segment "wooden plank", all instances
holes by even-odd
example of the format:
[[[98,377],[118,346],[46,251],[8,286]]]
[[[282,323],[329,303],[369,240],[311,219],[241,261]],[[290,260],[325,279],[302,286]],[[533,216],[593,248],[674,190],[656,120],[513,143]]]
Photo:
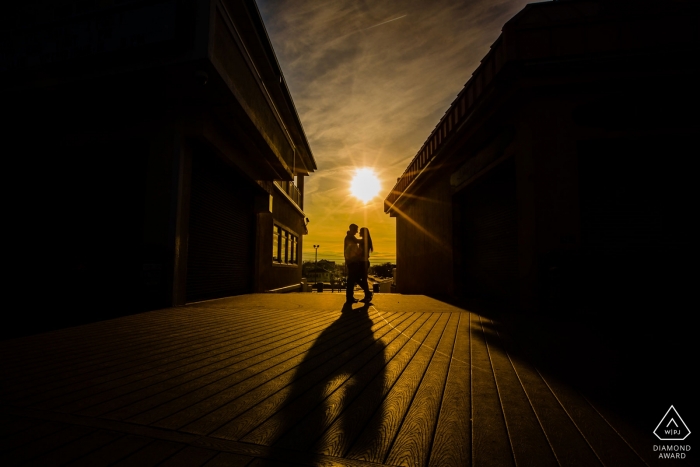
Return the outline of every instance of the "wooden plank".
[[[73,360],[65,359],[49,365],[53,372],[47,371],[34,376],[28,375],[30,383],[23,386],[18,379],[15,389],[20,391],[16,403],[25,404],[33,403],[46,398],[45,394],[49,391],[68,386],[83,379],[88,375],[95,377],[104,374],[111,375],[114,370],[114,363],[106,357],[101,361],[97,361],[70,372],[69,367],[77,362],[83,363],[84,358],[77,356]],[[127,363],[132,366],[138,361],[142,361],[152,357],[152,355],[142,353]],[[119,358],[123,361],[134,355],[129,355],[129,349],[118,348]],[[55,350],[47,346],[45,350],[50,349]]]
[[[256,458],[247,465],[247,467],[283,467],[294,466],[296,467],[304,465],[309,465],[306,464],[291,463],[287,461],[280,461],[269,459]]]
[[[258,373],[303,352],[312,344],[321,331],[315,328],[267,345],[248,354],[234,355],[232,362],[224,362],[212,369],[204,368],[180,377],[136,391],[119,400],[120,407],[103,415],[116,419],[133,419],[134,422],[147,424],[168,416],[190,405],[192,400],[209,395],[246,379],[249,375]]]
[[[101,364],[105,359],[105,352],[117,355],[109,345],[116,343],[121,350],[127,341],[131,347],[140,340],[142,345],[150,345],[159,339],[173,341],[172,332],[167,332],[174,321],[178,321],[179,331],[186,330],[186,334],[190,334],[208,326],[215,330],[229,323],[234,324],[233,328],[239,329],[239,320],[230,318],[239,316],[245,310],[237,309],[235,315],[229,310],[219,310],[219,315],[211,319],[214,308],[209,308],[193,318],[189,316],[193,309],[178,308],[120,318],[109,322],[95,323],[70,330],[63,330],[50,333],[55,338],[39,340],[32,336],[14,342],[13,354],[16,355],[17,347],[23,344],[27,351],[52,347],[55,351],[48,353],[41,353],[42,358],[50,360],[48,366],[42,369],[41,373],[49,374],[56,362],[66,361],[66,355],[60,355],[61,349],[68,349],[72,352],[78,348],[84,348],[86,342],[97,347],[88,349],[83,355],[88,360],[97,357]],[[261,312],[267,318],[279,320],[279,312],[257,304],[249,309],[254,309],[258,321],[262,321]],[[26,373],[27,363],[26,357],[21,364],[22,371]],[[85,365],[86,359],[76,358],[77,363]],[[152,323],[155,315],[160,315],[160,322]],[[5,371],[9,370],[8,365],[2,361]],[[65,364],[61,372],[65,376]],[[255,321],[249,320],[248,326]],[[73,336],[73,341],[68,340]],[[178,331],[177,326],[174,331]]]
[[[653,451],[653,445],[658,444],[665,444],[669,442],[662,442],[653,435],[651,431],[641,431],[635,426],[629,423],[610,410],[601,405],[596,404],[586,398],[586,400],[589,404],[609,426],[625,443],[647,465],[667,465],[667,459],[661,460],[658,457],[658,453]],[[552,381],[549,377],[547,381]],[[660,413],[659,420],[662,415]]]
[[[516,464],[520,466],[554,466],[558,465],[552,449],[528,397],[515,370],[508,352],[507,343],[496,330],[495,334],[485,331],[484,336],[494,372],[495,379],[502,405],[506,424]],[[482,318],[482,327],[488,325],[491,329],[495,329],[494,323],[489,320]]]
[[[514,459],[496,382],[485,338],[485,330],[478,315],[472,314],[471,362],[472,364],[471,387],[472,402],[472,465],[479,466],[514,466]]]
[[[68,367],[64,366],[63,371],[79,371],[97,364],[102,365],[113,356],[118,356],[114,346],[120,349],[126,348],[140,349],[149,348],[154,344],[158,345],[162,342],[169,343],[175,347],[190,335],[205,335],[220,331],[220,324],[197,322],[196,331],[191,331],[184,336],[173,339],[171,333],[181,330],[181,326],[173,326],[172,322],[162,323],[159,329],[151,329],[154,323],[140,323],[140,326],[127,326],[122,322],[118,320],[113,323],[113,328],[98,330],[94,329],[86,330],[77,342],[73,342],[57,339],[53,342],[35,343],[35,347],[41,349],[52,348],[54,352],[35,355],[26,354],[26,358],[31,358],[32,365],[17,366],[26,380],[35,381],[38,374],[44,377],[51,377],[60,372],[53,368],[56,363],[69,361],[73,363]]]
[[[443,467],[465,467],[471,465],[471,421],[470,346],[470,313],[461,313],[449,366],[448,374],[428,465]]]
[[[4,437],[0,442],[0,452],[8,451],[14,449],[52,434],[58,431],[62,428],[62,425],[52,422],[37,421],[35,425],[9,436]]]
[[[259,319],[247,324],[239,323],[231,327],[235,331],[226,331],[226,327],[220,322],[214,322],[205,327],[202,321],[189,323],[186,329],[177,329],[165,332],[159,329],[155,332],[141,345],[136,345],[132,337],[115,342],[116,348],[111,347],[108,342],[113,333],[103,336],[102,340],[97,341],[96,347],[83,354],[76,355],[72,359],[64,357],[58,361],[50,362],[47,368],[41,368],[39,375],[29,375],[32,384],[39,387],[44,391],[49,387],[50,380],[42,380],[48,377],[59,375],[59,383],[65,385],[71,382],[70,366],[76,366],[74,377],[79,377],[87,372],[99,370],[110,376],[114,373],[116,363],[110,360],[111,356],[131,366],[136,361],[142,361],[160,357],[158,356],[169,349],[180,353],[185,348],[195,344],[200,346],[208,341],[205,336],[211,339],[213,335],[235,341],[236,338],[231,339],[232,334],[240,336],[241,329],[252,325],[259,328],[257,332],[269,332],[269,326],[265,326],[264,320]],[[176,339],[172,337],[173,331],[182,336]],[[151,352],[146,352],[144,346],[156,349]],[[24,395],[31,388],[23,388]],[[279,317],[271,317],[270,319],[280,321]],[[48,354],[52,355],[59,352],[53,351]],[[92,379],[97,376],[91,374]]]
[[[232,343],[217,346],[204,353],[197,353],[172,362],[156,362],[151,367],[138,372],[134,372],[129,376],[116,381],[110,381],[99,387],[90,388],[74,403],[60,405],[61,410],[75,412],[87,415],[101,415],[124,405],[124,396],[149,388],[157,384],[168,382],[176,384],[181,381],[194,379],[197,375],[243,361],[264,351],[279,345],[280,340],[274,338],[264,339],[258,339],[252,338],[253,342],[243,346]],[[295,338],[306,323],[302,322],[300,328],[286,331],[274,337]],[[313,326],[306,326],[305,331],[312,332]]]
[[[218,454],[216,451],[190,446],[188,446],[171,457],[158,466],[161,467],[200,467],[209,461]]]
[[[429,314],[421,313],[409,322],[402,334],[396,335],[398,332],[388,335],[378,341],[378,346],[384,349],[371,348],[367,353],[372,357],[355,372],[349,367],[347,377],[342,379],[336,387],[335,381],[329,383],[335,389],[323,400],[318,400],[318,393],[313,393],[309,397],[314,408],[306,414],[291,407],[276,414],[241,439],[242,441],[266,445],[295,448],[310,451],[313,443],[343,412],[368,385],[380,386],[383,380],[381,374],[387,372],[387,365],[410,340],[413,335],[422,328],[431,317]]]
[[[157,368],[171,362],[177,365],[190,355],[201,355],[202,351],[216,354],[216,350],[232,352],[246,343],[249,351],[261,347],[268,343],[276,341],[275,337],[280,334],[293,335],[294,331],[304,329],[311,321],[298,320],[295,324],[296,329],[282,328],[276,334],[269,329],[262,329],[250,336],[245,336],[241,330],[237,332],[238,339],[232,339],[229,334],[219,335],[212,342],[212,336],[197,336],[201,341],[186,345],[182,343],[173,347],[169,345],[160,351],[153,351],[145,362],[142,349],[137,352],[120,349],[120,359],[125,363],[118,365],[105,363],[98,371],[79,374],[71,378],[64,375],[63,382],[53,388],[47,384],[45,391],[30,398],[22,399],[16,402],[23,404],[31,404],[42,408],[68,410],[78,410],[92,401],[86,396],[112,388],[115,383],[122,385],[131,381],[139,381],[139,372],[152,372]],[[65,405],[72,401],[77,401],[78,407]],[[266,338],[261,339],[262,333],[266,333]],[[134,364],[140,361],[142,362],[140,366]]]
[[[275,378],[184,427],[183,431],[208,435],[216,430],[216,436],[228,439],[239,439],[286,405],[293,404],[292,410],[297,413],[308,411],[319,402],[318,398],[324,398],[352,374],[346,363],[358,361],[358,357],[363,354],[372,355],[382,350],[377,342],[393,329],[382,321],[372,319],[367,315],[348,315],[332,324],[325,332],[329,332],[344,319],[361,320],[365,322],[359,332],[318,357],[323,357],[324,362],[316,358],[305,359],[298,367]],[[237,417],[245,412],[249,415],[243,420]],[[294,402],[300,398],[302,402]],[[358,363],[353,368],[358,369]]]
[[[95,431],[96,430],[88,427],[77,427],[68,425],[56,432],[44,437],[37,439],[11,450],[0,453],[0,465],[18,465],[49,452]]]
[[[332,371],[321,369],[313,373],[321,376],[320,380],[313,375],[296,380],[293,385],[289,385],[252,407],[239,416],[234,418],[217,430],[211,435],[228,439],[239,439],[258,428],[266,434],[258,437],[258,443],[270,445],[290,427],[294,425],[326,400],[343,384],[351,378],[358,384],[355,375],[376,360],[375,365],[384,365],[383,356],[384,350],[400,334],[389,325],[380,329],[385,334],[377,333],[358,355],[351,355],[347,362],[339,361],[340,365]],[[394,322],[409,326],[419,318],[419,314],[407,313],[399,315]],[[314,380],[319,381],[311,386]],[[184,429],[189,430],[189,425]]]
[[[160,464],[184,448],[182,444],[169,441],[159,440],[155,440],[136,452],[124,458],[120,461],[110,465],[124,467],[152,467]]]
[[[298,449],[292,450],[274,448],[252,444],[214,438],[208,437],[201,437],[197,439],[197,445],[219,451],[268,460],[285,462],[293,465],[297,464],[310,466],[325,467],[387,467],[383,465],[336,457],[331,457],[307,451],[303,451]]]
[[[454,346],[456,333],[461,313],[453,313],[433,354],[430,362],[398,433],[384,462],[392,465],[423,466],[427,464],[444,392],[448,370]]]
[[[362,432],[344,456],[355,459],[379,463],[383,463],[388,455],[393,441],[407,413],[430,362],[453,314],[440,314],[438,322],[431,332],[425,337],[409,363],[384,398],[379,409],[375,412]]]
[[[104,430],[98,430],[89,434],[33,459],[29,461],[26,465],[46,467],[53,466],[65,465],[82,457],[124,436],[125,435],[113,432]]]
[[[573,389],[553,378],[543,378],[556,398],[587,440],[604,465],[615,466],[619,465],[630,466],[641,466],[646,464],[642,458],[600,414],[583,396]],[[653,442],[650,436],[648,442]]]
[[[3,413],[0,417],[0,443],[3,438],[10,436],[13,436],[24,430],[35,426],[41,422],[33,418],[18,416],[13,414]]]
[[[424,339],[438,322],[439,315],[426,314],[426,319],[404,331],[399,339],[394,340],[386,349],[377,366],[367,366],[352,379],[341,386],[322,404],[278,441],[275,446],[294,448],[338,457],[342,457],[362,431],[364,426],[381,404],[385,396],[408,364]]]
[[[132,435],[125,435],[111,442],[70,463],[71,467],[89,467],[108,466],[139,450],[153,441],[144,437]]]
[[[521,360],[513,360],[514,367],[530,400],[558,461],[560,465],[583,466],[597,465],[601,463],[597,456],[579,430],[560,405],[553,394],[536,369],[526,362]]]
[[[259,367],[260,372],[249,370],[250,376],[246,379],[239,378],[226,380],[207,387],[202,391],[177,401],[178,412],[172,412],[172,405],[167,408],[173,414],[158,421],[154,425],[172,429],[180,428],[225,405],[252,391],[256,392],[253,399],[266,397],[274,391],[276,385],[267,383],[276,380],[291,382],[298,370],[307,371],[304,367],[320,365],[332,357],[337,347],[342,346],[342,350],[352,345],[371,324],[371,320],[341,319],[336,321],[337,325],[332,325],[326,328],[311,341],[288,352],[275,357]],[[140,422],[141,418],[134,418]]]
[[[206,467],[247,467],[254,458],[249,456],[244,456],[239,454],[235,454],[223,452],[221,452],[203,466]]]

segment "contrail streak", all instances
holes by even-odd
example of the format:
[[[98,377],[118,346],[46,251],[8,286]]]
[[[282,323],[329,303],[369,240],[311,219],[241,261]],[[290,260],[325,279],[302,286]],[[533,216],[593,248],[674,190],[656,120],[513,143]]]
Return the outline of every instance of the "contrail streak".
[[[361,31],[366,30],[385,24],[389,23],[407,16],[407,14],[405,14],[403,15],[386,21],[369,27],[359,30]]]
[[[404,15],[385,21],[366,28],[360,29],[346,34],[338,37],[335,40],[346,37],[353,34],[370,29],[398,20],[407,16],[407,14],[404,14]]]

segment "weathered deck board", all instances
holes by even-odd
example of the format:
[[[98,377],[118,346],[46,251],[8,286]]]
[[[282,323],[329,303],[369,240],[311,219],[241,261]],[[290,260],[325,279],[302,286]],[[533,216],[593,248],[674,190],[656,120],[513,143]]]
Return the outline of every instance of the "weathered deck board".
[[[225,452],[221,452],[204,465],[207,467],[247,467],[254,458]]]
[[[446,321],[442,316],[438,315],[429,319],[407,343],[396,356],[390,360],[384,368],[363,390],[356,399],[351,402],[334,422],[323,434],[312,449],[317,452],[338,457],[346,457],[347,452],[361,435],[365,433],[371,433],[367,437],[372,438],[382,436],[379,432],[377,423],[381,421],[380,417],[374,417],[375,412],[381,409],[384,399],[389,393],[394,384],[399,378],[434,327],[439,325],[439,320]]]
[[[122,467],[149,467],[157,465],[165,461],[184,448],[181,444],[169,441],[159,440],[155,440],[142,448],[125,457],[120,461],[110,465]]]
[[[62,375],[61,380],[49,380],[50,385],[38,377],[34,387],[25,387],[18,403],[30,404],[41,400],[50,399],[53,394],[45,395],[51,390],[67,390],[78,389],[81,382],[94,381],[99,382],[98,378],[103,377],[107,380],[117,380],[121,376],[119,372],[125,370],[119,367],[119,363],[123,361],[122,367],[126,367],[127,371],[139,363],[144,364],[148,367],[155,367],[154,363],[159,363],[164,353],[168,351],[168,347],[164,346],[156,351],[148,352],[141,348],[135,350],[129,349],[121,349],[117,352],[119,361],[105,360],[100,362],[99,358],[93,366],[84,366],[72,372],[68,370],[59,362],[54,362],[51,366],[51,370]],[[186,340],[180,343],[168,341],[167,345],[177,353],[183,353],[183,344],[188,344],[193,340]],[[84,363],[86,357],[77,358]],[[47,370],[45,377],[52,377]]]
[[[554,379],[545,378],[545,381],[581,432],[603,463],[610,466],[620,465],[631,466],[641,466],[645,463],[600,415],[579,393]]]
[[[226,375],[170,402],[130,419],[138,423],[151,423],[167,428],[178,428],[199,418],[226,403],[252,390],[257,390],[267,382],[291,371],[305,360],[310,358],[323,359],[327,351],[333,347],[338,340],[342,341],[351,338],[357,331],[356,327],[345,326],[327,334],[322,329],[304,335],[303,339],[298,339],[246,361],[255,361],[254,365],[247,366],[244,371],[235,371],[232,375],[228,370]]]
[[[218,344],[214,349],[173,363],[166,362],[150,375],[148,371],[143,371],[126,380],[126,383],[95,394],[91,398],[85,397],[81,401],[84,408],[79,412],[88,415],[101,415],[121,408],[129,404],[192,380],[203,374],[212,372],[219,368],[226,367],[247,360],[279,344],[281,339],[290,338],[300,331],[300,327],[289,331],[268,337],[256,343],[253,337],[253,342],[241,341],[222,345]],[[62,410],[70,410],[74,408],[62,406]],[[140,374],[144,376],[139,379]]]
[[[412,466],[421,466],[427,463],[434,434],[435,425],[437,420],[446,382],[446,378],[455,341],[460,314],[456,313],[450,315],[450,319],[433,353],[430,361],[402,423],[398,433],[385,460],[385,463]]]
[[[172,357],[176,364],[189,354],[196,354],[206,349],[201,349],[203,341],[211,346],[212,340],[212,335],[201,336],[197,335],[193,339],[198,345],[180,342],[165,342],[165,352],[162,348],[157,352],[147,355],[143,355],[143,349],[124,349],[119,354],[119,364],[112,361],[106,362],[95,372],[87,372],[76,375],[71,378],[64,374],[64,379],[58,389],[58,394],[65,392],[76,400],[81,400],[82,393],[74,390],[81,388],[83,381],[91,385],[86,390],[94,392],[95,383],[102,383],[101,374],[106,374],[105,384],[108,385],[116,380],[123,380],[128,373],[132,374],[145,366],[144,370],[162,369],[163,364],[168,362],[167,357]],[[249,347],[253,349],[266,343],[258,340],[265,340],[275,343],[278,336],[273,333],[269,336],[269,330],[263,329],[247,339]],[[224,334],[220,332],[216,337],[215,344],[221,342],[220,346],[227,350],[235,351],[240,348],[235,344],[243,344],[242,339],[231,338],[232,331]],[[42,394],[43,399],[49,399],[49,404],[42,404],[47,407],[57,406],[64,402],[62,399],[56,400],[56,395],[46,389],[53,389],[47,387]],[[307,322],[297,323],[295,329],[282,328],[287,335],[293,335],[305,324],[314,323],[310,318]],[[134,362],[147,360],[145,364],[135,367]],[[316,323],[317,327],[322,327],[324,323]],[[267,339],[260,338],[267,333]],[[245,354],[240,357],[245,358]]]
[[[105,466],[114,464],[146,447],[153,441],[144,437],[132,435],[128,435],[120,437],[69,464],[74,467],[82,467]]]
[[[65,444],[58,448],[42,455],[31,460],[27,465],[40,466],[53,466],[66,465],[72,462],[76,462],[85,456],[123,437],[123,434],[102,430],[98,430],[92,432],[85,436]]]
[[[383,463],[387,456],[398,431],[410,407],[418,388],[422,381],[435,350],[444,334],[450,319],[451,314],[442,314],[435,326],[426,337],[396,381],[388,390],[380,406],[368,423],[373,429],[364,431],[353,444],[351,448],[344,456],[347,457],[379,463]]]
[[[430,454],[429,465],[434,466],[455,467],[471,465],[471,406],[470,343],[470,313],[460,313],[459,322],[454,346],[451,353],[446,384],[442,400],[432,447]]]
[[[83,437],[95,431],[94,429],[87,427],[77,426],[68,426],[41,438],[35,439],[25,444],[19,445],[4,452],[0,453],[0,465],[18,465],[24,463],[73,441]]]
[[[218,454],[216,451],[189,446],[188,446],[163,462],[160,466],[163,467],[199,467],[208,462]]]
[[[515,465],[508,431],[506,426],[497,384],[495,379],[488,348],[484,335],[485,331],[479,315],[472,315],[471,361],[472,365],[471,387],[472,401],[472,461],[473,465],[496,466]]]
[[[355,373],[352,367],[343,367],[346,378],[341,378],[337,381],[330,381],[328,386],[322,392],[331,392],[324,400],[319,402],[317,393],[311,395],[311,405],[316,404],[307,412],[307,405],[302,406],[300,411],[296,406],[288,407],[269,418],[258,427],[242,438],[242,441],[286,447],[300,447],[307,450],[334,421],[338,419],[349,404],[369,385],[373,384],[377,385],[381,382],[378,376],[383,372],[387,364],[403,347],[412,335],[422,327],[430,317],[428,314],[417,314],[416,319],[406,324],[405,335],[398,332],[391,333],[378,342],[380,349],[369,349],[369,360]]]
[[[311,359],[306,360],[292,371],[269,381],[262,387],[247,393],[186,426],[182,430],[195,433],[210,434],[216,430],[217,436],[233,439],[237,439],[251,431],[260,421],[276,414],[282,409],[282,405],[294,403],[294,412],[303,413],[313,404],[317,404],[320,398],[328,396],[323,392],[330,392],[342,382],[342,376],[350,374],[363,366],[367,361],[356,358],[363,354],[374,354],[381,350],[376,343],[393,330],[383,322],[372,323],[371,317],[367,317],[365,326],[373,325],[343,342],[338,342],[329,352],[329,358],[316,367]],[[247,423],[238,416],[249,411]],[[354,371],[348,367],[348,362],[356,361]],[[224,424],[228,428],[221,428]]]
[[[554,466],[558,465],[557,461],[539,420],[536,415],[509,356],[506,343],[497,332],[487,332],[484,335],[495,376],[515,461],[518,466]],[[487,320],[482,320],[482,324],[490,324],[493,328],[493,323]]]
[[[520,378],[538,417],[551,444],[556,457],[561,465],[600,465],[600,461],[595,453],[566,412],[559,404],[555,396],[537,371],[526,363],[516,361],[515,366]]]
[[[607,408],[595,406],[570,386],[533,366],[504,332],[500,322],[428,297],[378,294],[373,306],[343,306],[344,294],[259,294],[202,302],[179,308],[150,312],[0,343],[0,465],[164,465],[168,466],[267,465],[333,465],[358,467],[390,465],[480,466],[487,465],[655,465],[650,432],[641,434]]]
[[[138,398],[135,402],[107,414],[110,418],[121,419],[135,418],[136,423],[146,423],[159,420],[186,406],[195,397],[206,397],[237,382],[245,380],[249,375],[255,375],[304,352],[322,331],[323,326],[314,326],[299,333],[250,352],[247,356],[235,357],[230,365],[219,365],[211,371],[201,369],[163,384],[158,384],[132,395],[131,399]],[[188,396],[184,401],[180,398]]]

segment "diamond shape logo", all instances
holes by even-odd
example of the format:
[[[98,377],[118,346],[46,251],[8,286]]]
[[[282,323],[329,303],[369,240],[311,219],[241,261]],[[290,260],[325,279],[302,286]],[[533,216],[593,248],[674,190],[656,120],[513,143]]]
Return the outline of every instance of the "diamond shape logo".
[[[689,429],[676,410],[673,405],[668,410],[653,432],[659,440],[676,441],[685,440],[690,433]]]

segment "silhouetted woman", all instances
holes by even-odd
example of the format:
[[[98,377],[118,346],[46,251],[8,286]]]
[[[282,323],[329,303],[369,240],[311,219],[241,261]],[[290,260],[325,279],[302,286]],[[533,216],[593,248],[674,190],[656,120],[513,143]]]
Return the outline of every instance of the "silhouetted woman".
[[[369,257],[371,252],[373,252],[373,246],[369,230],[368,228],[362,227],[359,232],[361,238],[359,244],[362,254],[362,273],[360,283],[360,285],[365,293],[365,297],[360,301],[367,303],[371,301],[373,293],[369,290],[368,279]]]

